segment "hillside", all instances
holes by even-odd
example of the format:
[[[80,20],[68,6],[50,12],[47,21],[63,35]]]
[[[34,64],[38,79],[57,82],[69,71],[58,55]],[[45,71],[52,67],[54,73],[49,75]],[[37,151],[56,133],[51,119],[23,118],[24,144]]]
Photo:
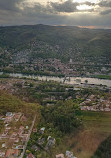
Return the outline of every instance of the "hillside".
[[[38,109],[39,107],[40,106],[33,103],[27,103],[22,101],[16,97],[12,95],[8,94],[6,94],[8,93],[4,91],[0,91],[0,115],[5,114],[7,113],[5,112],[11,112],[9,111],[14,112],[21,112],[25,113],[29,117],[33,116],[31,115],[34,114],[39,111]]]
[[[54,49],[52,52],[48,52],[50,53],[54,52],[56,56],[58,53],[55,51],[59,50],[63,56],[68,55],[68,52],[71,56],[75,55],[75,54],[77,50],[70,52],[69,53],[69,48],[75,49],[80,49],[81,53],[87,55],[91,54],[92,55],[101,55],[106,56],[111,50],[111,30],[100,30],[82,29],[77,27],[59,26],[53,26],[39,25],[36,25],[32,26],[22,26],[4,27],[0,27],[0,47],[5,48],[11,49],[22,50],[27,48],[31,48],[30,44],[34,42],[41,43],[45,49],[45,46],[42,44],[46,44],[48,45]],[[38,50],[38,47],[35,48]],[[45,50],[42,52],[45,53]],[[56,47],[58,44],[58,48]]]
[[[39,107],[37,104],[27,103],[22,101],[16,97],[7,93],[8,92],[0,91],[0,150],[1,157],[12,157],[11,155],[16,152],[17,156],[18,157],[22,155],[24,156],[24,153],[31,134],[34,126],[38,124],[40,120],[40,116]]]
[[[44,74],[54,74],[55,71],[57,75],[58,74],[64,74],[83,75],[87,72],[92,74],[96,72],[103,74],[104,71],[107,74],[111,73],[110,67],[111,61],[111,30],[95,29],[88,29],[76,27],[72,26],[73,27],[65,26],[58,26],[36,25],[30,26],[20,26],[0,27],[0,59],[1,67],[5,68],[5,71],[13,71],[12,67],[14,67],[15,72],[25,72],[32,71],[32,73],[39,72],[39,74],[44,71]],[[68,64],[70,59],[72,59],[73,63],[71,66],[67,65],[62,66],[61,62],[67,64]],[[53,61],[53,59],[58,59],[61,61],[58,63],[59,67],[55,66],[53,62],[57,63],[57,61]],[[23,66],[18,66],[18,64],[25,64],[25,70]],[[71,68],[74,72],[68,72]],[[63,70],[62,67],[66,67]],[[68,71],[65,71],[67,67]],[[10,68],[10,63],[12,66]],[[6,69],[7,65],[9,67]],[[32,64],[32,68],[30,65]],[[37,64],[36,66],[33,64]],[[107,69],[107,71],[103,68]]]

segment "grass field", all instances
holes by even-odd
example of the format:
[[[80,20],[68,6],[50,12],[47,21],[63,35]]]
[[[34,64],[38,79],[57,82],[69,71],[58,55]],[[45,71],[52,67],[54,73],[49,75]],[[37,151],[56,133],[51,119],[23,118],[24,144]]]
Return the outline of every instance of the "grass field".
[[[77,132],[73,133],[65,138],[63,143],[59,147],[57,152],[60,152],[65,153],[66,150],[70,150],[73,151],[75,156],[77,156],[77,158],[91,158],[97,149],[98,147],[101,143],[103,141],[111,134],[111,113],[103,112],[91,112],[87,111],[89,112],[83,112],[83,122],[84,126],[82,129]]]

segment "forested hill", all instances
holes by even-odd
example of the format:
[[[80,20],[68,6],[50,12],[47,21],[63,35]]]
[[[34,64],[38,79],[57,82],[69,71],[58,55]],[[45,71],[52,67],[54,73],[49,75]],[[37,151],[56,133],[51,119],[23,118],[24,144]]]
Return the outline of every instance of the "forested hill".
[[[35,25],[31,26],[18,26],[4,27],[0,27],[0,46],[2,49],[6,49],[10,52],[15,54],[19,51],[29,50],[27,52],[30,57],[38,57],[47,58],[51,57],[62,58],[67,59],[75,57],[75,55],[84,56],[99,56],[111,58],[111,30],[95,29],[88,29],[70,26],[56,26],[38,25]]]

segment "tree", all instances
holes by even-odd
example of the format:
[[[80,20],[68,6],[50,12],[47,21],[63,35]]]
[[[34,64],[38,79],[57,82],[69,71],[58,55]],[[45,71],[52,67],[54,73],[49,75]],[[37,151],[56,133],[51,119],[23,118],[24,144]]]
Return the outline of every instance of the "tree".
[[[78,119],[76,114],[79,110],[78,106],[74,104],[72,100],[69,100],[64,102],[60,102],[54,107],[50,107],[46,108],[46,107],[42,109],[42,115],[44,118],[44,119],[47,123],[49,122],[53,123],[54,127],[57,127],[61,132],[65,133],[69,133],[73,130],[77,128],[80,124],[80,120]]]

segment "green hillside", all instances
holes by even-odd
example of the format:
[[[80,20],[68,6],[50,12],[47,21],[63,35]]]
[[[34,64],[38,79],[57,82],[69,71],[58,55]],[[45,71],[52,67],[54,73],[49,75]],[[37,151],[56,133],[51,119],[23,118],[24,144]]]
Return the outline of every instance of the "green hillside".
[[[9,111],[14,112],[22,112],[29,116],[33,116],[31,115],[35,113],[38,112],[38,108],[39,106],[33,103],[27,103],[22,101],[16,97],[12,95],[8,94],[6,93],[8,92],[0,91],[0,115],[5,114],[7,112],[11,112]]]
[[[105,56],[111,57],[111,30],[105,30],[82,29],[77,27],[61,26],[53,26],[39,25],[35,25],[33,26],[22,26],[4,27],[0,27],[0,47],[5,48],[9,48],[7,49],[14,53],[19,50],[32,49],[37,51],[34,55],[34,57],[44,57],[42,58],[50,57],[54,57],[63,58],[61,57],[68,58],[73,57],[80,51],[82,56],[89,56],[94,55],[101,56]],[[32,45],[33,41],[34,42],[40,45],[32,46]],[[46,50],[48,46],[52,48],[47,50]],[[42,52],[38,51],[40,50],[42,46]]]

